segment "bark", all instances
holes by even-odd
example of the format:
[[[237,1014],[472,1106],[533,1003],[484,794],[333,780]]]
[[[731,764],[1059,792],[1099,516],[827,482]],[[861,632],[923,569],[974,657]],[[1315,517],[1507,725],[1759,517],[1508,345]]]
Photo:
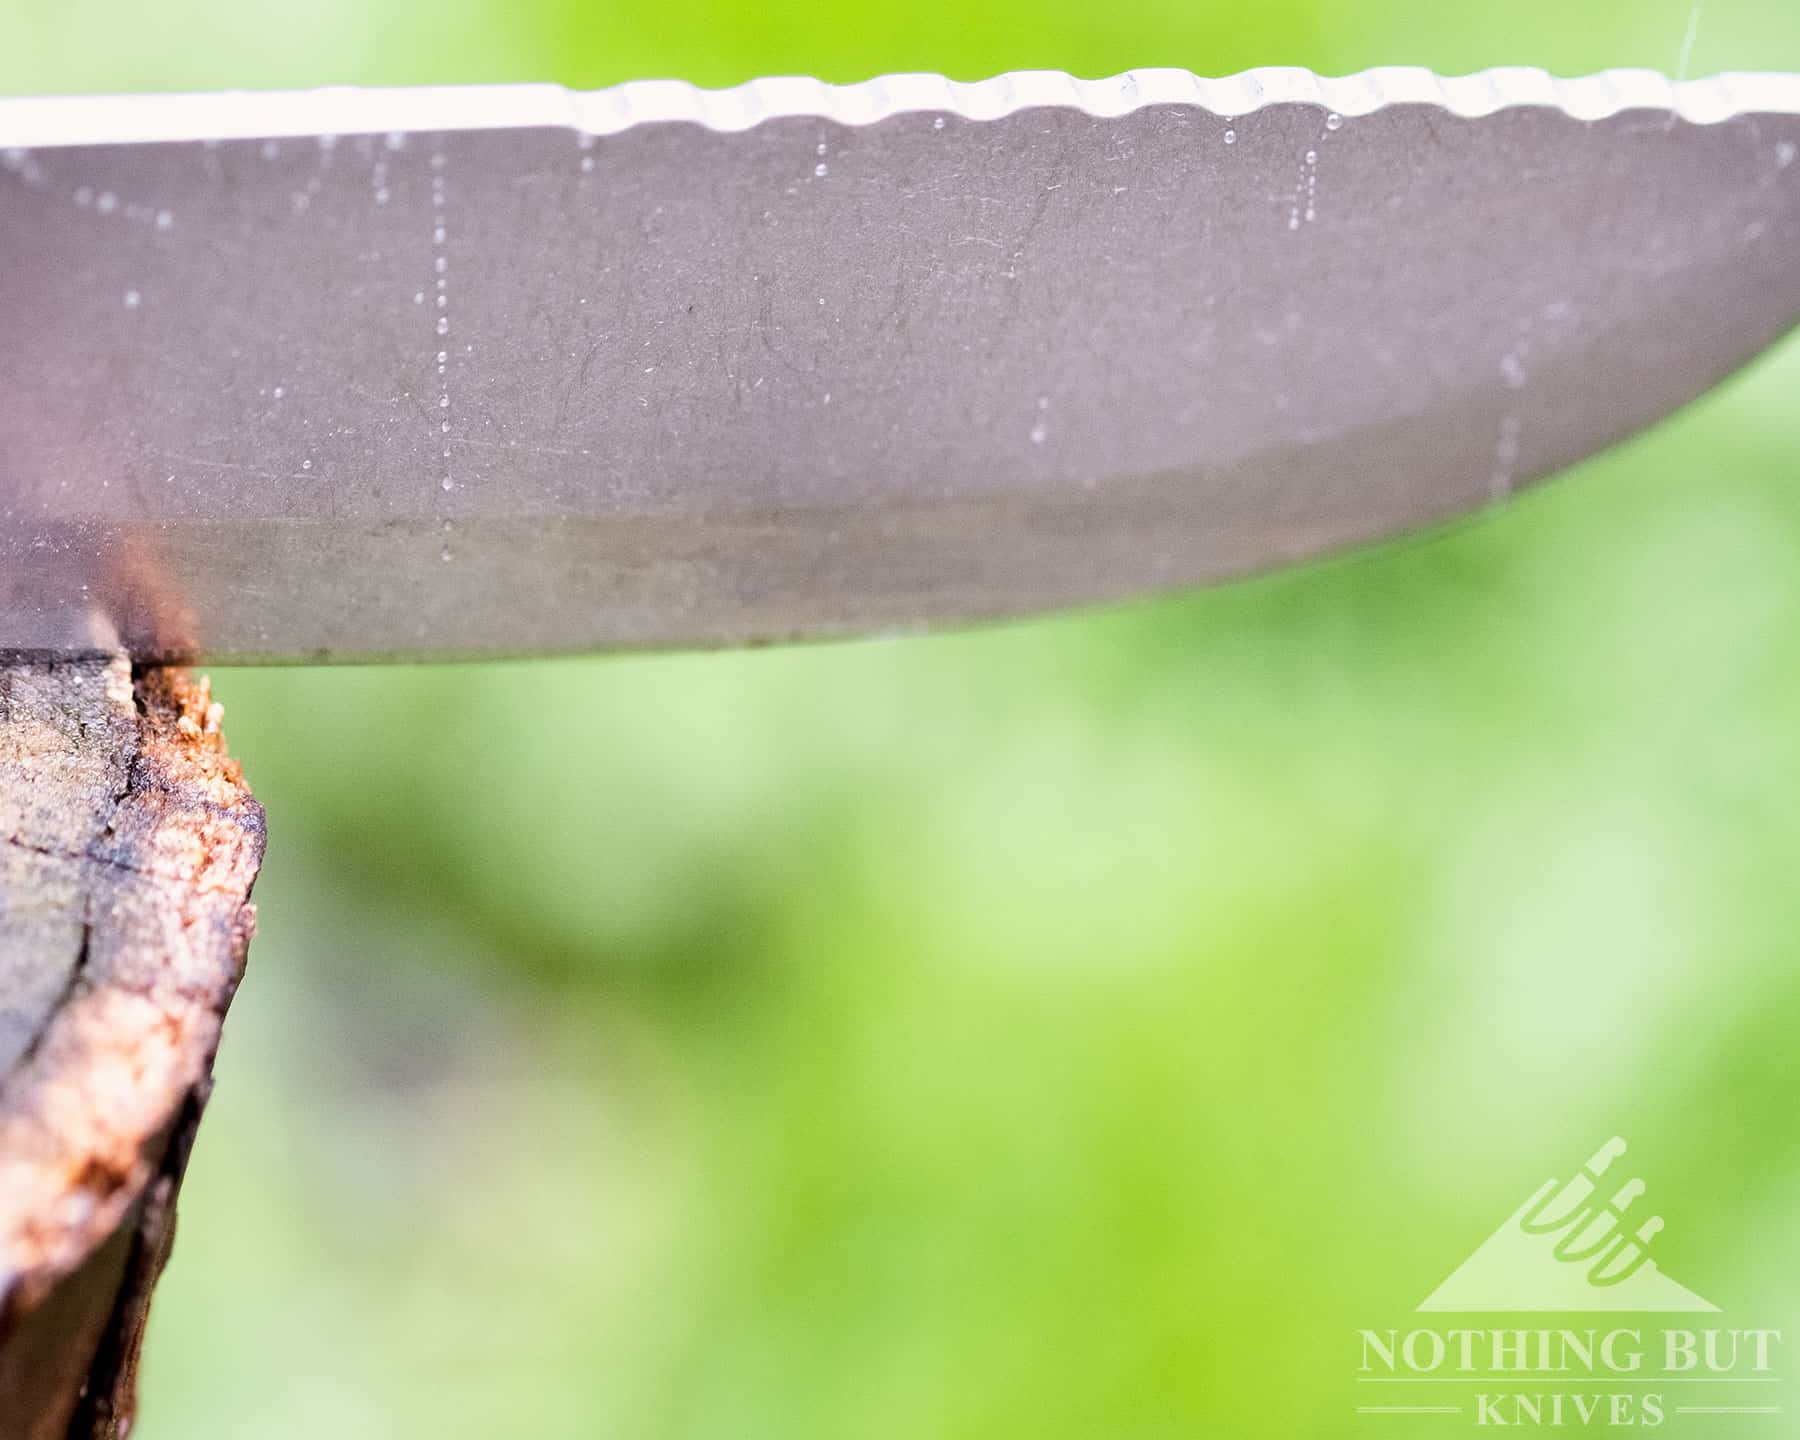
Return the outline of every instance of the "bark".
[[[240,978],[255,915],[247,900],[264,848],[263,815],[225,751],[207,685],[175,670],[133,674],[124,655],[54,661],[0,659],[0,1440],[90,1440],[127,1434],[135,1407],[135,1374],[151,1293],[172,1244],[175,1199],[211,1077],[223,1016]]]

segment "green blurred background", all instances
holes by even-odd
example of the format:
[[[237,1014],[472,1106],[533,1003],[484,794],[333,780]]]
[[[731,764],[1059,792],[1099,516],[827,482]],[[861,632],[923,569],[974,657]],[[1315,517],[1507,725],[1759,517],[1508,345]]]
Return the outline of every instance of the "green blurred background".
[[[1657,431],[1474,523],[1330,564],[1187,598],[934,639],[712,656],[216,674],[232,741],[271,817],[259,936],[231,1022],[149,1345],[142,1440],[266,1437],[1334,1436],[1437,1433],[1428,1422],[1356,1420],[1354,1327],[1403,1324],[1412,1306],[1541,1181],[1622,1132],[1667,1229],[1662,1264],[1748,1325],[1799,1323],[1796,892],[1800,821],[1800,353],[1792,343]],[[1199,4],[579,3],[3,0],[0,91],[556,79],[580,87],[666,74],[718,85],[773,71],[849,80],[885,71],[1178,65],[1217,75],[1255,64],[1677,68],[1692,25],[1689,69],[1800,68],[1800,6],[1775,0],[1686,0]]]

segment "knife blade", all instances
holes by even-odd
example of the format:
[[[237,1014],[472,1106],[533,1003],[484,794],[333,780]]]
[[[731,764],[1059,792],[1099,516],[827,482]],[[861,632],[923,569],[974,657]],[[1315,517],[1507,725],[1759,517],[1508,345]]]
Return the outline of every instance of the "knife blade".
[[[1037,71],[967,85],[914,74],[849,86],[770,79],[719,92],[654,81],[583,94],[543,87],[1,100],[0,113],[0,650],[53,653],[123,642],[142,660],[351,660],[740,643],[902,629],[1034,610],[1235,576],[1413,528],[1487,504],[1657,419],[1744,362],[1800,320],[1800,77],[1739,74],[1677,84],[1648,71],[1559,79],[1528,69],[1449,78],[1399,67],[1338,78],[1272,68],[1212,81],[1165,69],[1090,81]]]

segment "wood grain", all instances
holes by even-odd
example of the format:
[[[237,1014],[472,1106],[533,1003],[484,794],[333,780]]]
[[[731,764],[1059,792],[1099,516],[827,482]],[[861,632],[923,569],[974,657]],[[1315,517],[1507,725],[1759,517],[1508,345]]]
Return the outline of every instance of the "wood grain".
[[[126,1435],[135,1407],[135,1373],[151,1292],[172,1242],[175,1198],[209,1086],[223,1018],[238,983],[255,918],[248,897],[264,850],[264,816],[225,750],[207,683],[171,670],[134,673],[124,655],[56,661],[0,660],[0,1440],[85,1440]]]

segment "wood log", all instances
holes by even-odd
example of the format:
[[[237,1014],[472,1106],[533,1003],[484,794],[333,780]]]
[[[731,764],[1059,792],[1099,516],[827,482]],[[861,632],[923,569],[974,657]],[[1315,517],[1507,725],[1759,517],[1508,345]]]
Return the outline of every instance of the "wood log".
[[[117,653],[55,661],[0,658],[0,1440],[90,1440],[127,1435],[135,1408],[135,1373],[152,1291],[172,1244],[175,1199],[206,1096],[223,1018],[241,976],[255,915],[248,899],[264,849],[264,818],[224,747],[208,684],[172,670],[133,673],[126,656]]]

